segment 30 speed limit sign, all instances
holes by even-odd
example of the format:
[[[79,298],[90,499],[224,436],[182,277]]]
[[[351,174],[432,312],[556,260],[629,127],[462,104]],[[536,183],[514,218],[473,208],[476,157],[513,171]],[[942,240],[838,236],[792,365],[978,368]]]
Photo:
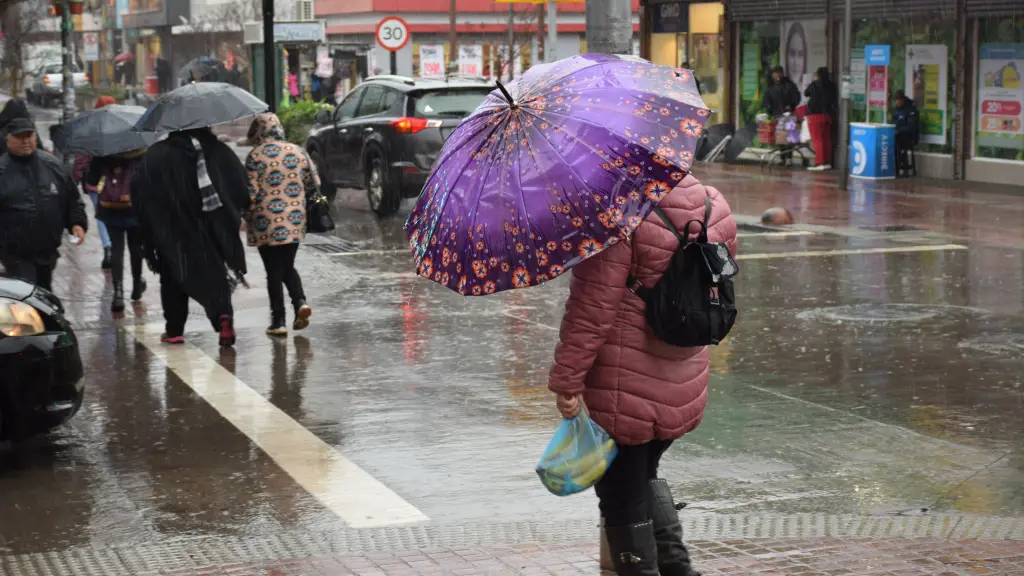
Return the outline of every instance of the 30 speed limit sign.
[[[407,23],[401,18],[393,16],[389,16],[381,21],[377,26],[376,31],[376,40],[380,46],[389,51],[395,52],[401,50],[409,41],[409,32]]]

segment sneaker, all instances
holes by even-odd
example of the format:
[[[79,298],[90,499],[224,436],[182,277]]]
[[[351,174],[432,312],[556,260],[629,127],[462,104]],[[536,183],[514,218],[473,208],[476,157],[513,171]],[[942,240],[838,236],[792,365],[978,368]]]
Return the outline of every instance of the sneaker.
[[[225,314],[220,316],[220,334],[219,343],[221,347],[229,347],[234,345],[236,341],[236,335],[234,330],[232,317]]]
[[[831,169],[831,165],[817,165],[808,168],[808,171],[823,171]]]
[[[183,336],[170,336],[166,333],[163,333],[160,338],[161,342],[167,344],[184,344],[185,340]]]
[[[312,313],[312,308],[303,302],[296,310],[295,317],[292,328],[297,331],[305,329],[310,323],[309,319]]]
[[[287,336],[288,330],[284,324],[284,322],[280,322],[274,321],[271,326],[266,329],[266,334],[272,336]]]

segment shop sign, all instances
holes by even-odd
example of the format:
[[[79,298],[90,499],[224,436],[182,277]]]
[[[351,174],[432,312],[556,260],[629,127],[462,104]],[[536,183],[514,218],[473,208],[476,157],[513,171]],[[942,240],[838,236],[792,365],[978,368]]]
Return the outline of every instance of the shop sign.
[[[479,76],[483,76],[483,67],[482,46],[473,44],[469,45],[465,44],[460,44],[458,48],[459,50],[458,64],[460,73],[466,75]]]
[[[867,45],[864,50],[866,63],[869,66],[889,66],[891,58],[890,45]]]
[[[652,33],[683,33],[688,32],[688,23],[689,5],[681,2],[658,4],[651,4],[652,13]]]
[[[980,48],[978,78],[978,145],[1019,150],[1024,146],[1024,73],[1024,44],[982,44]]]
[[[945,44],[935,45],[906,45],[905,85],[907,93],[919,109],[920,137],[921,142],[942,145],[946,144],[948,76],[948,49]]]
[[[755,38],[754,40],[744,43],[742,49],[741,74],[741,100],[756,100],[759,88],[761,59],[760,46],[760,38]]]
[[[325,30],[323,21],[313,21],[311,22],[274,22],[274,38],[275,42],[284,43],[296,43],[305,42],[320,43],[325,41]]]
[[[82,34],[83,48],[83,56],[85,61],[90,62],[99,60],[99,37],[98,33],[92,32],[88,32]]]
[[[429,45],[424,44],[419,46],[420,56],[420,75],[424,77],[445,76],[444,51],[444,46],[439,44]]]

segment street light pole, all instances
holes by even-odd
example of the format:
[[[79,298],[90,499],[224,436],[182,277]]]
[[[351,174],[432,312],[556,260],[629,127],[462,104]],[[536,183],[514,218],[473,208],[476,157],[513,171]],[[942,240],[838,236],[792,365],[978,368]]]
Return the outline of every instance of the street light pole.
[[[557,40],[557,6],[555,0],[548,0],[547,7],[547,39],[545,51],[545,62],[553,62],[558,59]]]
[[[456,0],[450,0],[449,29],[449,60],[446,64],[448,68],[447,72],[453,72],[457,70],[458,57],[457,48],[457,26],[456,17],[457,11]]]
[[[592,53],[621,54],[630,54],[632,50],[632,37],[633,33],[631,4],[630,0],[586,0],[586,30],[587,52]]]
[[[837,153],[838,185],[841,190],[847,190],[849,177],[849,117],[852,80],[851,76],[852,40],[852,0],[845,0],[845,10],[841,43],[841,95],[839,115],[839,144]]]
[[[508,80],[511,81],[514,77],[514,68],[513,64],[514,58],[514,4],[509,2],[508,27],[508,50],[507,54],[508,64]]]
[[[62,61],[62,109],[61,122],[67,124],[72,120],[75,113],[75,99],[72,69],[73,63],[70,36],[72,25],[71,13],[69,0],[62,0],[61,31]]]
[[[265,100],[271,112],[276,112],[276,104],[278,97],[276,93],[275,61],[277,57],[274,40],[274,0],[262,0],[263,22],[264,81],[265,89]]]

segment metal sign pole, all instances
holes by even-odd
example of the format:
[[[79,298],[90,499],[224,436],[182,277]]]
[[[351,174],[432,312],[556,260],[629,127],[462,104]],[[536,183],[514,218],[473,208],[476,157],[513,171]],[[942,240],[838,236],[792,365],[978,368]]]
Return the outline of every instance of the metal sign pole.
[[[265,100],[271,112],[276,112],[278,96],[276,92],[275,61],[277,57],[274,40],[274,0],[262,0],[263,20],[263,36]]]
[[[850,134],[849,117],[851,89],[852,84],[851,73],[851,46],[852,24],[852,0],[845,0],[845,9],[841,49],[842,83],[839,117],[839,144],[837,153],[838,181],[840,190],[848,190],[849,170],[849,140]]]

